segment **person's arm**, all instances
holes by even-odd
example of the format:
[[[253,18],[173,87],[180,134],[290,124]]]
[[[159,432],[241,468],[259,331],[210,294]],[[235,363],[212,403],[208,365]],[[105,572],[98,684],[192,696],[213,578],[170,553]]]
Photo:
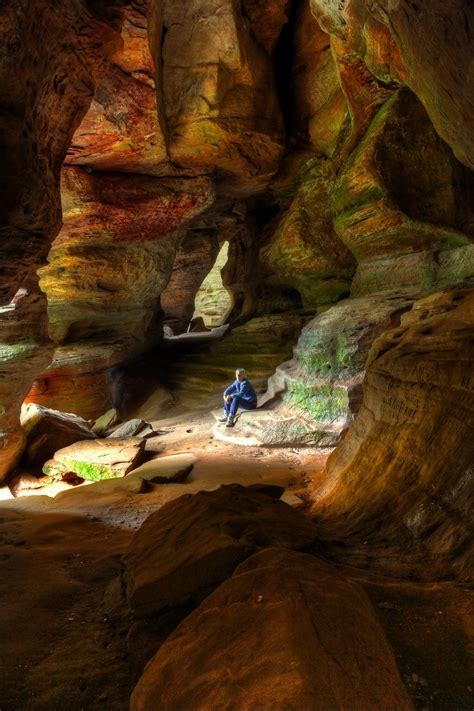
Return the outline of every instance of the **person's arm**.
[[[224,392],[224,398],[230,395],[231,395],[237,391],[237,381],[234,381],[231,385],[226,388]]]

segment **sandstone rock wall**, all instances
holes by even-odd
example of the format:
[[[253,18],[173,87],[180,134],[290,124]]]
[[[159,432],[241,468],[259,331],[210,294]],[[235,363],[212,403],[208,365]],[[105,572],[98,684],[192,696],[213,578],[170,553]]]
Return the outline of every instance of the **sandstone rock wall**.
[[[437,294],[415,302],[412,310],[402,316],[400,327],[385,332],[376,340],[369,355],[361,411],[347,435],[328,462],[326,483],[314,495],[313,513],[330,539],[360,544],[347,557],[360,563],[375,565],[391,573],[410,575],[426,579],[455,577],[472,581],[472,529],[474,438],[473,399],[473,323],[474,293],[471,289]]]
[[[35,375],[45,367],[51,358],[51,345],[48,341],[46,325],[46,302],[38,287],[37,268],[44,263],[50,244],[60,227],[59,171],[73,134],[92,100],[95,88],[106,70],[110,57],[119,47],[122,3],[118,0],[100,4],[75,0],[60,7],[48,3],[12,2],[7,0],[0,9],[0,62],[2,158],[0,170],[1,215],[0,294],[0,339],[3,345],[0,361],[0,480],[14,466],[21,450],[23,437],[19,424],[20,407]]]

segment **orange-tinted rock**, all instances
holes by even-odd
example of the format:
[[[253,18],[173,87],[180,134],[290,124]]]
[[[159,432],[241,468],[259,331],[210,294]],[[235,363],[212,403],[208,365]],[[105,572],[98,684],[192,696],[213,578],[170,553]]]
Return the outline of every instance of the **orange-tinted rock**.
[[[22,467],[32,470],[39,474],[44,463],[53,456],[57,450],[84,439],[95,439],[96,436],[85,420],[69,413],[44,408],[34,404],[30,404],[22,409],[21,423],[27,437],[25,449],[21,461]]]
[[[63,191],[64,225],[49,254],[49,264],[40,271],[41,285],[48,296],[48,308],[51,335],[56,343],[71,342],[105,333],[120,335],[133,340],[145,333],[159,310],[159,296],[169,278],[179,238],[178,230],[212,200],[212,190],[207,180],[168,182],[144,176],[128,176],[100,173],[90,174],[78,168],[64,168],[63,173]]]
[[[164,505],[160,510],[149,516],[134,537],[123,561],[128,603],[134,615],[139,617],[153,615],[169,608],[200,602],[206,594],[233,573],[237,565],[257,550],[271,546],[301,550],[310,548],[316,544],[316,532],[313,524],[286,504],[264,493],[238,485],[221,486],[215,491],[183,496]]]
[[[384,0],[381,4],[384,14],[408,71],[407,83],[423,103],[437,132],[450,145],[458,159],[467,166],[474,170],[474,137],[473,124],[474,102],[474,84],[472,80],[472,29],[474,25],[474,5],[468,0],[434,0],[427,5],[423,3],[415,5],[407,0],[394,4]]]
[[[90,417],[98,416],[110,405],[106,370],[129,355],[139,352],[161,338],[161,311],[159,298],[170,277],[177,247],[183,234],[180,230],[213,201],[214,193],[210,179],[161,179],[145,176],[87,172],[77,167],[63,168],[63,197],[64,225],[50,252],[47,266],[40,270],[41,286],[48,296],[48,310],[51,336],[58,345],[65,344],[56,353],[52,366],[40,376],[29,398],[44,405]]]
[[[295,49],[291,81],[292,101],[292,122],[296,131],[302,136],[306,134],[316,150],[328,156],[333,155],[339,143],[349,117],[347,104],[342,90],[337,66],[331,48],[330,36],[322,31],[311,13],[308,1],[301,3],[293,23],[293,41]]]
[[[185,3],[165,3],[163,41],[159,60],[162,65],[162,95],[169,136],[169,152],[171,160],[180,166],[201,171],[217,170],[232,190],[245,195],[263,189],[276,168],[282,152],[283,128],[270,58],[253,37],[248,22],[242,17],[234,0],[190,0]]]
[[[367,67],[362,59],[355,54],[351,47],[334,35],[331,39],[331,46],[337,68],[338,76],[344,97],[347,104],[350,116],[341,147],[341,153],[338,159],[339,164],[348,157],[363,137],[376,113],[382,104],[389,99],[393,91],[393,86],[389,87],[381,83]]]
[[[335,183],[332,197],[336,232],[357,258],[360,271],[367,262],[374,263],[378,260],[391,260],[394,256],[429,251],[431,255],[435,251],[470,244],[470,220],[462,186],[469,186],[470,180],[465,169],[456,162],[449,149],[434,131],[423,107],[409,90],[404,89],[385,103],[372,121],[366,134],[344,165]],[[397,278],[398,285],[424,288],[424,265],[421,260],[417,271],[406,274],[400,269]],[[384,281],[381,275],[374,288],[369,281],[357,277],[357,294],[368,293]],[[466,173],[460,181],[457,177],[459,171]]]
[[[51,242],[60,227],[59,174],[61,164],[73,133],[89,105],[96,85],[106,70],[109,58],[118,47],[121,2],[114,0],[105,4],[78,1],[59,6],[49,3],[6,0],[0,8],[0,130],[2,134],[2,159],[0,169],[0,193],[2,197],[0,220],[0,339],[3,345],[0,360],[0,480],[15,465],[24,438],[19,428],[19,415],[21,403],[36,374],[45,368],[51,358],[51,345],[47,340],[46,319],[46,301],[39,291],[36,271],[44,262]]]
[[[386,81],[392,79],[405,83],[414,91],[422,102],[439,135],[449,144],[460,161],[470,167],[474,167],[474,143],[472,127],[474,92],[468,68],[472,55],[472,27],[474,23],[474,6],[467,0],[435,0],[428,4],[401,0],[396,3],[386,0],[374,4],[364,0],[348,0],[344,3],[322,0],[311,0],[312,11],[325,30],[344,39],[366,64],[370,71]]]
[[[427,580],[456,576],[464,581],[473,578],[472,511],[474,492],[471,466],[474,460],[473,357],[472,325],[474,321],[474,289],[434,295],[415,303],[413,310],[402,317],[401,326],[382,335],[375,343],[368,359],[363,405],[355,422],[343,441],[327,462],[327,481],[314,495],[313,514],[318,520],[325,537],[350,545],[343,557],[359,564],[370,564],[397,575],[413,575]]]
[[[147,3],[142,0],[135,0],[126,10],[122,33],[123,46],[112,58],[111,66],[96,91],[90,108],[74,135],[65,163],[80,165],[87,165],[100,170],[159,175],[164,172],[167,158],[165,140],[159,120],[154,76],[155,70],[148,44],[146,8]]]
[[[130,711],[146,711],[157,708],[167,711],[192,708],[198,710],[237,708],[246,711],[257,709],[300,711],[304,709],[323,711],[330,709],[365,709],[373,711],[410,710],[413,706],[401,681],[395,660],[374,610],[365,593],[359,586],[346,580],[335,567],[309,555],[276,549],[267,549],[249,558],[176,629],[148,664],[131,697]]]

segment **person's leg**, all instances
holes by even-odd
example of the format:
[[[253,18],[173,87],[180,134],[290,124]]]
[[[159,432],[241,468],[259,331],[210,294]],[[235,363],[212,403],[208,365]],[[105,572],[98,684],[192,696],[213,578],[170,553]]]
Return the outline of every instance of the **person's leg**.
[[[231,401],[229,414],[235,417],[236,414],[239,407],[241,407],[242,400],[239,396],[235,396]]]
[[[232,401],[230,408],[230,412],[227,424],[230,426],[233,425],[235,417],[239,407],[245,410],[252,410],[256,408],[256,402],[246,400],[238,396],[235,396]]]
[[[222,417],[220,418],[219,419],[220,422],[226,422],[230,413],[230,404],[225,401],[224,402],[224,413]]]

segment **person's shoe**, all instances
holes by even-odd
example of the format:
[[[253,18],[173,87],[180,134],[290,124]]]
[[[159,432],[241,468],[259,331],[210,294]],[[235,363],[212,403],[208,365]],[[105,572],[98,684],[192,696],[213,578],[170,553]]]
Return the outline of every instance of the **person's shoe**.
[[[227,419],[226,426],[227,427],[233,427],[235,423],[234,418],[232,415],[229,415]]]
[[[226,414],[224,414],[224,415],[219,418],[218,417],[218,422],[225,423],[223,422],[227,422],[228,419],[228,415]]]

